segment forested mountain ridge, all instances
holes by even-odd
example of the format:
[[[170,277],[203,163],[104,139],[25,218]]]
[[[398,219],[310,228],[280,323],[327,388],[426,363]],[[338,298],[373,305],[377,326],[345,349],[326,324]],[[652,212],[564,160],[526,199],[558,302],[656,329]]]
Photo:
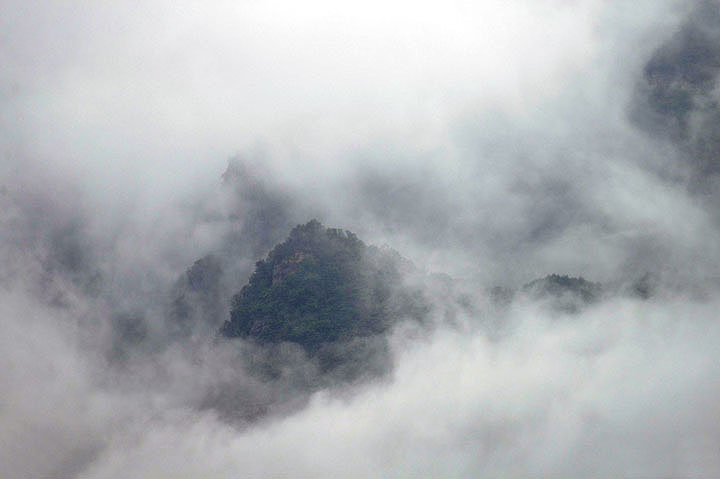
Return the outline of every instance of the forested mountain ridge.
[[[420,291],[403,286],[403,274],[414,271],[414,265],[394,251],[366,245],[351,232],[325,227],[317,219],[296,227],[291,232],[287,240],[274,247],[265,260],[259,261],[248,283],[232,299],[230,319],[221,327],[222,336],[247,338],[262,344],[287,341],[298,344],[312,355],[324,345],[385,333],[398,320],[410,318],[421,321],[429,311]]]
[[[447,327],[487,329],[488,334],[507,317],[507,310],[515,301],[532,303],[559,317],[575,317],[607,296],[622,294],[646,299],[654,294],[656,278],[650,274],[629,285],[600,284],[577,277],[552,274],[515,288],[493,288],[486,291],[476,284],[420,269],[395,251],[366,244],[350,231],[326,227],[316,220],[293,227],[285,240],[275,245],[264,259],[256,262],[254,270],[240,289],[238,282],[224,279],[223,270],[233,269],[231,254],[220,257],[208,256],[196,262],[177,282],[169,309],[170,333],[191,338],[211,330],[227,349],[237,373],[220,380],[202,400],[202,408],[211,408],[234,420],[254,420],[275,411],[298,407],[315,391],[387,377],[396,364],[389,335],[402,323],[413,334],[430,331],[441,324]]]
[[[417,270],[412,263],[393,250],[367,245],[352,232],[323,226],[318,220],[294,227],[285,241],[276,245],[264,259],[258,262],[247,284],[232,297],[229,316],[220,329],[220,335],[227,338],[244,338],[261,345],[287,342],[299,345],[311,356],[326,350],[328,346],[341,344],[357,338],[380,337],[401,321],[409,319],[422,323],[429,319],[433,302],[427,298],[428,288],[443,297],[454,298],[448,305],[460,302],[456,281],[449,277],[442,282]],[[494,288],[489,294],[493,301],[510,302],[518,294],[534,302],[539,302],[560,313],[575,313],[599,301],[604,295],[621,293],[616,287],[607,286],[578,277],[551,274],[530,282],[518,289]],[[647,299],[652,293],[652,288],[633,290],[643,282],[639,281],[627,293]],[[433,312],[451,322],[456,308],[447,307]],[[421,279],[411,285],[407,278]]]

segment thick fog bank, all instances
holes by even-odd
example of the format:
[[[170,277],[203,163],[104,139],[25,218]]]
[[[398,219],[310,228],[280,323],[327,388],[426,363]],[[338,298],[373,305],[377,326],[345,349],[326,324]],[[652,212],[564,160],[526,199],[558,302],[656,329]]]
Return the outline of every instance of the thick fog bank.
[[[349,391],[327,390],[314,393],[305,407],[252,424],[227,423],[211,410],[197,408],[197,394],[225,375],[247,390],[237,398],[238,407],[246,407],[253,394],[261,404],[263,394],[282,394],[273,385],[254,380],[246,371],[227,371],[230,356],[208,349],[202,356],[170,353],[139,361],[133,374],[120,379],[89,352],[72,320],[33,301],[3,294],[2,457],[7,477],[49,477],[116,478],[131,476],[155,477],[266,477],[274,475],[300,477],[365,477],[396,476],[475,477],[477,473],[562,476],[578,475],[709,476],[719,468],[716,452],[720,431],[718,345],[717,301],[614,299],[593,306],[578,315],[558,315],[525,303],[504,312],[505,333],[491,340],[477,323],[487,318],[465,318],[464,326],[438,328],[430,335],[399,328],[390,340],[395,366],[390,379],[357,386]],[[293,377],[303,376],[300,356]],[[313,375],[308,364],[304,374]]]

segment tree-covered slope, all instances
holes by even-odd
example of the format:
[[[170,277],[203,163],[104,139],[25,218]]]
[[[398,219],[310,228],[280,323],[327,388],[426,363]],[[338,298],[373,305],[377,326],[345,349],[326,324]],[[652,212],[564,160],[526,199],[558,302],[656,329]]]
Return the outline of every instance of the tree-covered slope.
[[[426,310],[421,294],[403,286],[403,274],[413,269],[411,264],[394,251],[368,246],[351,232],[325,227],[315,219],[308,223],[294,228],[286,241],[276,246],[265,259],[256,263],[256,268],[249,281],[233,299],[230,318],[222,327],[221,334],[227,337],[249,338],[259,343],[276,343],[285,341],[297,343],[312,355],[324,345],[385,333],[395,320],[410,317],[421,319]]]

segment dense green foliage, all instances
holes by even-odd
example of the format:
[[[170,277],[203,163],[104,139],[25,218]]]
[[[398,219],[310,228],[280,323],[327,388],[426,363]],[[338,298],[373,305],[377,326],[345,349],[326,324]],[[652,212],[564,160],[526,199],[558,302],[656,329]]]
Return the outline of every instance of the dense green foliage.
[[[233,298],[230,320],[226,322],[221,331],[224,336],[250,338],[260,343],[270,343],[287,341],[299,344],[312,353],[325,344],[379,334],[387,330],[393,318],[421,315],[423,309],[417,297],[399,287],[402,283],[401,271],[412,266],[393,251],[367,246],[351,232],[324,227],[319,221],[313,220],[306,224],[295,227],[286,241],[276,246],[265,259],[256,263],[256,268],[247,285]]]

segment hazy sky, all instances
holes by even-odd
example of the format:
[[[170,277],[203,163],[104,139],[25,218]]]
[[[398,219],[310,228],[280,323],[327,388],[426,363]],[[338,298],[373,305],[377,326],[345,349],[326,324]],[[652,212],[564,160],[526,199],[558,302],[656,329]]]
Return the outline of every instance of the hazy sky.
[[[521,1],[509,2],[367,2],[355,5],[332,2],[257,2],[152,2],[114,4],[80,2],[6,2],[2,41],[3,153],[11,173],[70,185],[90,217],[131,219],[156,224],[169,208],[215,188],[230,156],[264,165],[265,182],[299,196],[323,221],[352,229],[377,242],[387,242],[408,254],[432,260],[433,268],[455,270],[462,276],[475,275],[476,266],[462,268],[474,258],[483,264],[489,280],[511,272],[508,281],[525,281],[554,268],[608,279],[630,262],[632,270],[648,268],[680,243],[705,257],[714,245],[690,243],[666,217],[668,209],[691,220],[694,239],[707,238],[705,219],[686,199],[683,184],[662,182],[648,167],[672,162],[673,150],[655,138],[640,137],[626,114],[645,61],[682,21],[686,2]],[[635,251],[638,236],[663,236],[655,250]]]
[[[717,78],[720,73],[720,7],[716,1],[490,0],[466,1],[139,1],[118,2],[5,0],[0,7],[0,418],[0,461],[8,477],[100,478],[143,477],[471,477],[482,475],[716,476],[720,435],[717,299],[708,284],[720,277],[720,145]],[[197,405],[218,383],[233,382],[249,402],[291,394],[288,384],[260,384],[245,371],[234,350],[204,342],[154,343],[132,350],[132,331],[119,326],[139,320],[154,338],[164,337],[167,294],[196,259],[212,252],[227,263],[226,293],[239,290],[254,264],[295,225],[315,217],[328,225],[352,230],[369,243],[390,245],[424,269],[468,281],[483,304],[482,286],[516,286],[553,272],[620,284],[654,271],[664,278],[667,293],[649,302],[614,297],[570,320],[552,321],[547,311],[527,303],[504,313],[512,332],[496,342],[479,329],[442,328],[423,340],[401,330],[393,336],[394,371],[391,379],[342,394],[320,390],[306,406],[255,425],[232,425]],[[300,359],[294,374],[316,374]],[[239,173],[222,178],[231,158]],[[486,312],[466,323],[493,322]]]

